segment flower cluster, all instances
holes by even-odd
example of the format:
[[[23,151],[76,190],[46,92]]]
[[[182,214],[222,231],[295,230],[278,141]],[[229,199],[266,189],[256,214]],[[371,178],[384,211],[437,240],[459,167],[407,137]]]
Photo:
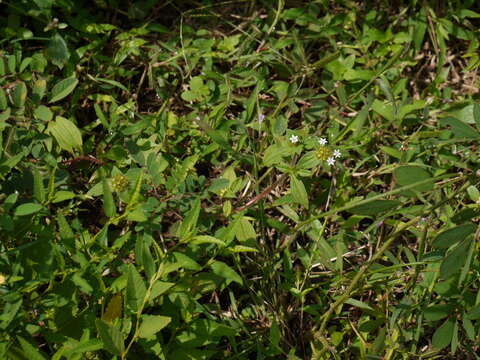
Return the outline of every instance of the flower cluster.
[[[111,183],[113,190],[114,191],[118,193],[123,191],[127,189],[129,182],[128,178],[120,173],[112,178]]]
[[[323,161],[326,161],[328,165],[333,166],[335,163],[336,159],[340,158],[341,157],[341,153],[339,149],[336,149],[332,151],[329,147],[326,146],[328,142],[325,138],[321,138],[320,137],[319,142],[320,145],[316,151],[317,158]]]

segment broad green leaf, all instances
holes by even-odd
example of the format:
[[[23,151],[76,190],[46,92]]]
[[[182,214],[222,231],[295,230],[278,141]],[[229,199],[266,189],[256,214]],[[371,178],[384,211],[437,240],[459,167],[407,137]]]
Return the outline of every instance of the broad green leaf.
[[[24,107],[27,96],[27,88],[24,82],[20,81],[13,89],[12,94],[12,101],[14,106],[18,108]]]
[[[382,102],[376,99],[375,99],[372,105],[372,109],[386,119],[391,122],[393,122],[395,118],[394,115],[394,109],[393,105]]]
[[[76,195],[73,192],[64,190],[60,190],[56,192],[54,198],[52,199],[52,203],[57,203],[75,198]]]
[[[477,227],[478,226],[471,223],[467,223],[469,224],[464,224],[447,230],[441,233],[434,239],[432,243],[432,247],[439,248],[444,248],[446,249],[458,242],[462,241],[469,235],[474,233]]]
[[[294,148],[284,145],[277,144],[273,144],[268,147],[265,151],[263,158],[263,162],[265,166],[269,167],[276,164],[280,163],[284,157],[294,153]]]
[[[427,307],[423,312],[425,320],[428,321],[437,321],[441,319],[445,318],[451,314],[454,310],[455,306],[451,304],[435,304],[435,305]]]
[[[32,95],[31,99],[34,104],[38,105],[44,96],[46,92],[46,80],[44,79],[38,79],[34,84],[32,91]]]
[[[34,114],[35,118],[39,119],[45,122],[48,122],[52,120],[53,116],[53,112],[47,107],[43,105],[41,105],[34,110]]]
[[[73,153],[73,149],[81,150],[83,145],[81,132],[73,122],[58,115],[54,121],[49,123],[47,130],[55,139],[63,150]]]
[[[55,65],[61,69],[66,64],[70,57],[70,53],[67,45],[65,41],[62,36],[57,33],[53,35],[48,44],[46,51],[46,55],[51,61]]]
[[[433,347],[439,350],[443,349],[451,343],[453,335],[455,320],[453,319],[449,319],[443,323],[434,333],[432,339],[432,343]]]
[[[15,216],[24,216],[31,215],[39,211],[44,207],[40,204],[36,203],[26,203],[18,206],[15,210]]]
[[[462,121],[452,117],[448,117],[440,119],[440,124],[450,126],[453,133],[455,137],[459,138],[463,138],[478,139],[480,135],[474,128],[467,124]]]
[[[93,352],[97,350],[99,350],[103,348],[103,342],[99,339],[89,339],[84,341],[80,341],[77,345],[73,347],[68,349],[64,354],[66,358],[70,359],[72,355],[81,354],[88,352]]]
[[[105,349],[114,355],[120,356],[124,351],[124,341],[123,336],[119,328],[100,319],[97,319],[95,323],[96,323],[97,329]]]
[[[131,310],[136,313],[141,309],[146,293],[146,287],[144,282],[141,276],[133,265],[130,265],[128,271],[127,288],[126,295],[127,299],[127,303]]]
[[[8,55],[7,58],[7,67],[8,71],[10,74],[14,74],[16,70],[16,59],[15,55]]]
[[[213,273],[227,280],[227,286],[231,281],[236,282],[241,285],[243,285],[243,281],[242,279],[233,269],[223,262],[219,261],[215,261],[214,263],[209,266],[213,269]]]
[[[296,202],[302,205],[306,208],[309,206],[308,195],[304,185],[303,182],[293,175],[291,175],[290,178],[291,193],[294,200]]]
[[[69,78],[64,79],[54,85],[52,89],[49,101],[49,103],[52,103],[60,100],[66,97],[67,96],[74,90],[78,83],[78,79],[77,79],[73,77],[69,77]]]
[[[252,224],[248,218],[244,217],[242,217],[235,226],[235,237],[241,242],[245,242],[249,240],[254,239],[256,238],[257,234]]]
[[[407,165],[405,166],[400,166],[394,170],[394,176],[398,185],[403,186],[414,184],[414,183],[426,180],[431,178],[430,173],[424,169],[418,166]],[[431,184],[428,182],[424,184],[416,186],[412,190],[420,192],[432,190],[434,185],[432,180]],[[415,195],[413,191],[408,190],[403,193],[407,196],[413,196]]]
[[[20,336],[16,336],[21,346],[25,356],[30,360],[46,360],[46,358],[37,348],[37,347],[32,345]]]
[[[366,216],[376,215],[380,213],[385,212],[398,206],[402,203],[396,200],[374,200],[374,201],[361,205],[352,208],[347,211],[354,214],[363,215],[368,215]]]
[[[151,301],[159,296],[160,296],[170,289],[172,287],[176,284],[175,283],[169,282],[160,281],[156,281],[152,287],[149,298],[150,302]]]
[[[142,315],[142,320],[139,331],[139,337],[144,338],[149,338],[157,333],[165,327],[171,322],[171,318],[169,317],[157,315]]]
[[[467,259],[467,257],[472,241],[469,237],[459,244],[451,251],[447,255],[444,259],[441,265],[440,270],[440,278],[446,279],[455,274],[464,266]]]

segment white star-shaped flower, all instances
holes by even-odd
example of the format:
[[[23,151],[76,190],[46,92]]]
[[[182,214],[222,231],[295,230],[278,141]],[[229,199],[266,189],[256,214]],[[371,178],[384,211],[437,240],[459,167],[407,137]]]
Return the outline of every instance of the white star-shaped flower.
[[[341,157],[341,153],[340,150],[336,149],[335,151],[334,149],[333,156],[335,158],[339,158]]]
[[[319,141],[320,145],[324,146],[325,145],[326,145],[328,141],[324,138],[320,138]]]
[[[289,139],[293,144],[297,143],[299,139],[298,136],[294,135],[291,135]]]
[[[327,164],[331,166],[333,166],[335,162],[335,158],[333,157],[329,157],[327,160]]]

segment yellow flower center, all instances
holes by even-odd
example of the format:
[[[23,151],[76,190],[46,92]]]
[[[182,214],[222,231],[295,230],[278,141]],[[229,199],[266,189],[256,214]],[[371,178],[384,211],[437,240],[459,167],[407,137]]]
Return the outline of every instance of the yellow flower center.
[[[321,160],[325,161],[329,158],[332,157],[333,153],[328,147],[322,145],[317,149],[316,154],[317,158]]]

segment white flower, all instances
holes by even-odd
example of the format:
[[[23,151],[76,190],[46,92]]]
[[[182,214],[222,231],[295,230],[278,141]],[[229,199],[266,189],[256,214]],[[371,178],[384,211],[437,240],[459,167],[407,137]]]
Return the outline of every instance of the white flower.
[[[299,139],[298,136],[294,135],[291,135],[289,139],[293,144],[297,143]]]
[[[324,146],[325,145],[326,145],[328,141],[324,138],[320,138],[319,141],[320,145]]]
[[[335,158],[333,157],[329,157],[327,160],[327,164],[331,166],[333,166],[335,162]]]
[[[265,115],[264,114],[260,114],[258,118],[260,125],[262,123],[265,118]]]
[[[333,156],[335,158],[339,158],[341,157],[341,153],[340,150],[336,149],[335,151],[334,149]]]

